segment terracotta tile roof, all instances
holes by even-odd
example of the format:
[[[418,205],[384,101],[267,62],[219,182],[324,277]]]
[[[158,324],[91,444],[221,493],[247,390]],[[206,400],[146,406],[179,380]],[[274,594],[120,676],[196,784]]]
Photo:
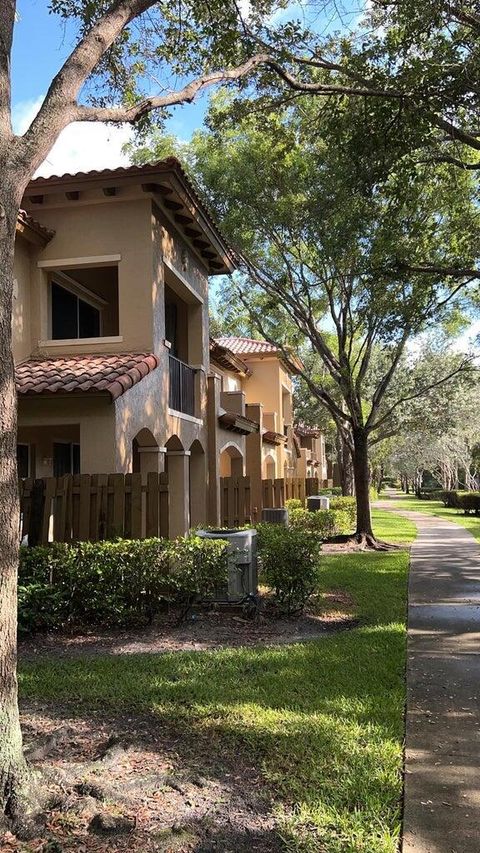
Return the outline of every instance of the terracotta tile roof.
[[[285,444],[287,441],[287,437],[283,434],[270,430],[265,430],[262,435],[262,441],[269,444],[277,445]]]
[[[210,352],[210,361],[224,368],[245,376],[250,376],[252,372],[248,367],[233,351],[222,345],[216,340],[211,337],[209,346]]]
[[[18,223],[27,226],[36,232],[48,242],[55,235],[55,231],[44,226],[24,210],[20,209],[18,216]]]
[[[298,356],[293,351],[290,347],[285,347],[282,353],[282,348],[263,340],[259,340],[235,336],[223,336],[215,339],[219,345],[228,349],[235,354],[247,357],[250,355],[278,355],[279,360],[283,362],[286,369],[290,372],[300,372],[303,368],[303,364]],[[290,365],[287,365],[283,352],[289,353],[289,359]]]
[[[122,354],[86,355],[55,357],[46,359],[40,358],[33,358],[16,365],[16,384],[18,395],[34,395],[58,393],[106,392],[115,400],[157,367],[159,362],[156,356],[151,353],[126,353]]]
[[[266,341],[234,336],[223,336],[215,339],[219,345],[228,349],[232,352],[238,355],[245,354],[266,354],[279,352],[278,348]]]

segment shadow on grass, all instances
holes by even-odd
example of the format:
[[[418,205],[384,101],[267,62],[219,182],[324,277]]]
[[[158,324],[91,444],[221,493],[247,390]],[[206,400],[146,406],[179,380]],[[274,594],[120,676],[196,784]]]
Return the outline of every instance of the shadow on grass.
[[[405,553],[384,554],[368,553],[323,558],[322,588],[345,589],[353,595],[362,623],[359,628],[302,644],[278,647],[227,649],[211,652],[116,656],[24,662],[19,671],[22,701],[41,704],[42,713],[80,721],[95,734],[100,721],[129,740],[147,745],[155,755],[174,755],[185,773],[197,771],[200,760],[205,773],[226,786],[233,768],[250,763],[277,804],[277,815],[284,832],[297,839],[288,850],[319,850],[323,844],[332,852],[348,850],[348,839],[371,853],[394,852],[399,823],[403,727],[405,646],[405,606],[408,557]]]

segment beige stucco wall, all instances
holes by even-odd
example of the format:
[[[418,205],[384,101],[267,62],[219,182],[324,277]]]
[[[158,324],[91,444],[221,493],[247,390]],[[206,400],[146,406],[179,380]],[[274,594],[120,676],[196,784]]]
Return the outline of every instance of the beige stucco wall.
[[[20,400],[19,421],[31,440],[36,428],[41,459],[49,457],[45,428],[58,429],[79,431],[82,473],[130,472],[133,464],[132,441],[141,430],[149,429],[157,446],[169,451],[142,456],[142,471],[163,470],[169,457],[172,477],[171,503],[179,505],[173,519],[174,533],[185,532],[181,525],[207,520],[206,498],[208,458],[206,419],[209,358],[207,268],[170,220],[140,187],[122,187],[114,198],[101,197],[98,188],[82,190],[80,200],[67,202],[64,193],[47,194],[41,206],[30,204],[30,212],[56,233],[50,243],[31,260],[29,250],[18,242],[16,264],[18,296],[14,318],[14,343],[16,361],[34,354],[48,356],[135,351],[154,351],[159,360],[159,367],[113,403],[106,399],[69,396]],[[93,289],[98,289],[102,266],[118,265],[118,331],[120,340],[100,340],[37,346],[38,342],[49,340],[48,282],[51,268],[72,269],[99,263]],[[183,416],[168,409],[169,350],[165,344],[164,282],[174,289],[176,299],[181,300],[180,313],[183,319],[178,332],[183,335],[181,357],[196,369],[196,417]],[[41,269],[37,261],[48,262]],[[52,471],[42,470],[46,477]]]
[[[19,401],[18,423],[20,440],[24,440],[24,428],[28,428],[29,441],[35,444],[35,427],[48,427],[50,434],[50,453],[48,450],[44,432],[41,437],[41,446],[36,454],[37,462],[45,457],[51,457],[53,442],[64,439],[65,427],[79,427],[81,473],[111,473],[117,470],[115,466],[115,407],[110,402],[110,398],[104,397],[71,396],[59,397],[53,396],[49,398],[26,398]],[[37,469],[37,476],[50,476],[54,473],[44,467]]]
[[[21,236],[17,236],[15,247],[14,270],[14,284],[12,314],[12,345],[14,360],[18,362],[28,358],[31,352],[31,278],[39,247],[34,246]]]
[[[264,428],[283,433],[285,423],[291,424],[292,420],[292,379],[277,357],[251,358],[241,356],[252,372],[252,376],[242,382],[247,404],[262,403],[263,408]],[[267,476],[268,457],[272,457],[275,461],[275,477],[283,477],[285,472],[285,462],[291,469],[293,457],[292,453],[286,453],[286,447],[282,444],[277,446],[265,445],[262,450],[262,467],[263,477]],[[291,452],[293,447],[288,446]]]
[[[114,203],[72,203],[68,206],[54,207],[42,206],[41,212],[35,211],[44,225],[55,230],[55,235],[38,257],[39,262],[66,260],[74,267],[77,258],[95,258],[121,255],[118,264],[119,294],[119,331],[123,338],[122,342],[107,343],[95,342],[95,352],[152,350],[153,344],[152,295],[152,255],[151,202],[147,197]],[[36,350],[40,340],[44,341],[49,338],[48,307],[48,270],[35,268],[32,285],[32,353]],[[92,345],[80,342],[70,346],[43,347],[43,352],[54,355],[65,352],[92,352]],[[68,273],[68,263],[61,265]],[[109,266],[116,261],[105,261]]]

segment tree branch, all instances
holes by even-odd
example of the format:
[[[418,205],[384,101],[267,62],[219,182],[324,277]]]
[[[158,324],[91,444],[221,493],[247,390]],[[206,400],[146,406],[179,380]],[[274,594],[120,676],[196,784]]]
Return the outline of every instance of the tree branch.
[[[81,121],[127,123],[133,123],[153,110],[178,104],[191,103],[200,92],[216,84],[231,82],[244,76],[266,61],[268,57],[262,53],[252,57],[238,67],[211,72],[193,80],[181,89],[170,92],[165,95],[148,98],[143,100],[131,107],[98,108],[78,105],[75,110],[74,121]]]
[[[466,171],[476,171],[480,170],[480,162],[473,163],[469,163],[453,156],[454,155],[443,154],[433,155],[427,158],[418,161],[423,164],[450,164]]]
[[[373,396],[372,401],[371,410],[367,419],[366,428],[370,430],[374,429],[372,421],[385,394],[390,384],[409,337],[411,329],[407,327],[404,330],[393,357],[390,366],[383,378],[380,382]]]
[[[361,85],[354,86],[308,82],[302,80],[292,74],[277,61],[270,59],[267,63],[268,67],[276,73],[289,87],[295,91],[313,94],[326,95],[346,95],[402,99],[406,96],[401,91],[373,87],[366,81]],[[308,64],[314,64],[320,67],[344,73],[348,76],[353,76],[343,65],[321,61],[314,63],[308,60]],[[299,57],[293,57],[293,60],[301,64],[307,63]]]
[[[427,114],[427,115],[435,126],[444,131],[450,139],[463,143],[469,147],[480,151],[480,140],[474,135],[465,130],[463,130],[452,123],[433,113]]]
[[[378,421],[370,426],[371,431],[378,429],[382,424],[386,422],[396,409],[402,404],[421,397],[438,386],[446,383],[460,373],[465,371],[470,368],[473,362],[473,358],[469,358],[463,360],[455,370],[438,380],[430,384],[425,386],[413,393],[405,396],[398,399]]]
[[[410,273],[440,275],[440,276],[456,278],[468,278],[468,281],[464,283],[465,285],[474,279],[480,278],[480,269],[468,268],[446,267],[424,264],[426,265],[412,265],[397,260],[396,267],[398,270]]]

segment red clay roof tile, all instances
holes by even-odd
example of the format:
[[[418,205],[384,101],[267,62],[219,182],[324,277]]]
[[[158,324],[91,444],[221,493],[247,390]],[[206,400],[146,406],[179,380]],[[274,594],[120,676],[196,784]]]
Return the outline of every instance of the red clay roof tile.
[[[60,356],[46,359],[42,358],[33,358],[16,365],[16,387],[19,395],[32,395],[58,393],[97,392],[108,392],[114,401],[158,366],[159,360],[153,353],[124,353],[112,355],[92,355]]]
[[[279,352],[278,348],[266,341],[234,336],[223,336],[215,339],[219,345],[228,349],[232,352],[238,355],[245,354],[260,354],[275,353]]]

